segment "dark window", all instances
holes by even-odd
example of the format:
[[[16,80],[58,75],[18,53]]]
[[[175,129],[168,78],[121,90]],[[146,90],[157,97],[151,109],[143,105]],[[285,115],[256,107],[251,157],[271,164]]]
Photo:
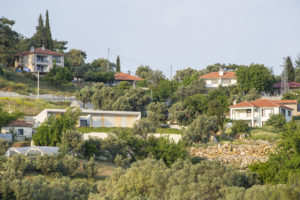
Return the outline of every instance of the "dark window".
[[[24,129],[18,129],[19,134],[22,135],[24,134]]]
[[[289,110],[288,112],[288,116],[291,116],[291,111]]]
[[[286,114],[285,109],[281,109],[281,115],[282,113],[285,117],[285,112]]]
[[[251,109],[247,109],[246,111],[247,113],[247,117],[251,117]]]
[[[87,127],[88,126],[87,121],[88,120],[80,120],[80,126],[83,127]]]

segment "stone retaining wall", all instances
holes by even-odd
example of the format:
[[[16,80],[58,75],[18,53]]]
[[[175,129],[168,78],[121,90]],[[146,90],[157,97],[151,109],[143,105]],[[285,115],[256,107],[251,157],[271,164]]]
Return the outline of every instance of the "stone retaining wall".
[[[190,153],[192,156],[196,156],[204,158],[210,160],[217,160],[225,164],[231,164],[237,166],[241,168],[245,168],[252,163],[257,162],[264,162],[268,160],[268,153],[274,152],[274,144],[268,142],[263,140],[242,140],[243,144],[232,144],[228,143],[211,146],[207,146],[206,148],[197,148],[193,147],[190,149]]]

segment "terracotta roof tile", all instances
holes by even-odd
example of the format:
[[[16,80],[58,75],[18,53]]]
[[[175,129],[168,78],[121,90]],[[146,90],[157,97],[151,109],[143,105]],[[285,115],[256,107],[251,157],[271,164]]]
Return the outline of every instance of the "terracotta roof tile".
[[[122,73],[118,73],[113,76],[115,76],[115,80],[126,81],[139,81],[144,79],[134,76],[133,76],[129,74],[124,73],[120,72]]]
[[[235,72],[224,72],[224,75],[221,76],[219,73],[220,72],[212,72],[207,74],[206,74],[199,77],[200,79],[204,79],[217,78],[235,78]]]
[[[230,108],[247,107],[284,107],[288,109],[289,109],[293,110],[292,109],[286,106],[282,105],[282,103],[278,103],[273,100],[263,99],[258,99],[253,101],[247,102],[247,101],[239,103],[239,104],[234,105],[230,106]]]
[[[272,100],[276,103],[283,104],[297,104],[298,103],[297,100]]]
[[[6,126],[11,127],[33,127],[33,125],[32,124],[25,121],[19,120],[15,120],[13,121],[12,121]]]
[[[56,52],[46,49],[43,50],[42,48],[35,48],[33,52],[29,51],[20,52],[15,54],[14,56],[19,56],[31,54],[40,54],[49,55],[53,55],[62,56],[63,54]]]
[[[291,88],[299,88],[300,87],[300,83],[294,82],[290,82],[288,84],[290,89]],[[274,85],[273,83],[273,88],[281,88],[281,83],[275,83]]]

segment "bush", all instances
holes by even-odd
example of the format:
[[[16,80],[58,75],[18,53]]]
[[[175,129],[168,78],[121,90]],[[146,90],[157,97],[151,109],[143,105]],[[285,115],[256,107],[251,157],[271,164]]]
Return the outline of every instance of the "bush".
[[[277,115],[272,115],[268,120],[266,123],[266,125],[273,126],[281,130],[282,130],[282,129],[286,123],[286,120],[283,114],[275,114]]]
[[[5,141],[0,139],[0,156],[4,155],[9,147],[9,145],[10,147],[9,142]]]
[[[233,122],[233,125],[231,129],[232,131],[231,135],[234,136],[238,134],[239,133],[245,133],[249,131],[249,127],[247,122],[243,120],[237,120]]]
[[[189,143],[196,142],[194,143],[202,142],[206,142],[209,140],[210,134],[217,131],[218,129],[218,118],[214,116],[207,117],[201,115],[194,120],[188,128],[187,132],[184,134],[183,139]]]
[[[96,165],[95,160],[92,156],[89,161],[85,167],[85,171],[87,175],[88,178],[91,178],[95,176],[96,172]]]

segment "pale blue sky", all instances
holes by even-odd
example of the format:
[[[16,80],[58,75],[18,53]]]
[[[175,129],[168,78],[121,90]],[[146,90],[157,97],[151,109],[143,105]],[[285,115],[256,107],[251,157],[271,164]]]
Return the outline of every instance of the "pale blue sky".
[[[152,68],[162,70],[166,76],[170,77],[170,65],[173,65],[173,75],[176,70],[189,67],[197,69],[202,69],[211,64],[218,63],[231,63],[240,64],[261,63],[273,68],[276,74],[281,73],[282,58],[289,55],[294,60],[300,52],[300,0],[147,0],[63,0],[0,0],[0,15],[16,21],[14,29],[28,37],[33,35],[39,14],[42,13],[45,17],[45,10],[49,10],[51,30],[53,38],[60,40],[67,40],[69,48],[83,49],[88,55],[87,62],[100,57],[107,57],[107,48],[111,49],[110,60],[115,61],[116,55],[120,54],[122,71],[127,72],[128,70],[135,71],[140,64],[148,65]]]

